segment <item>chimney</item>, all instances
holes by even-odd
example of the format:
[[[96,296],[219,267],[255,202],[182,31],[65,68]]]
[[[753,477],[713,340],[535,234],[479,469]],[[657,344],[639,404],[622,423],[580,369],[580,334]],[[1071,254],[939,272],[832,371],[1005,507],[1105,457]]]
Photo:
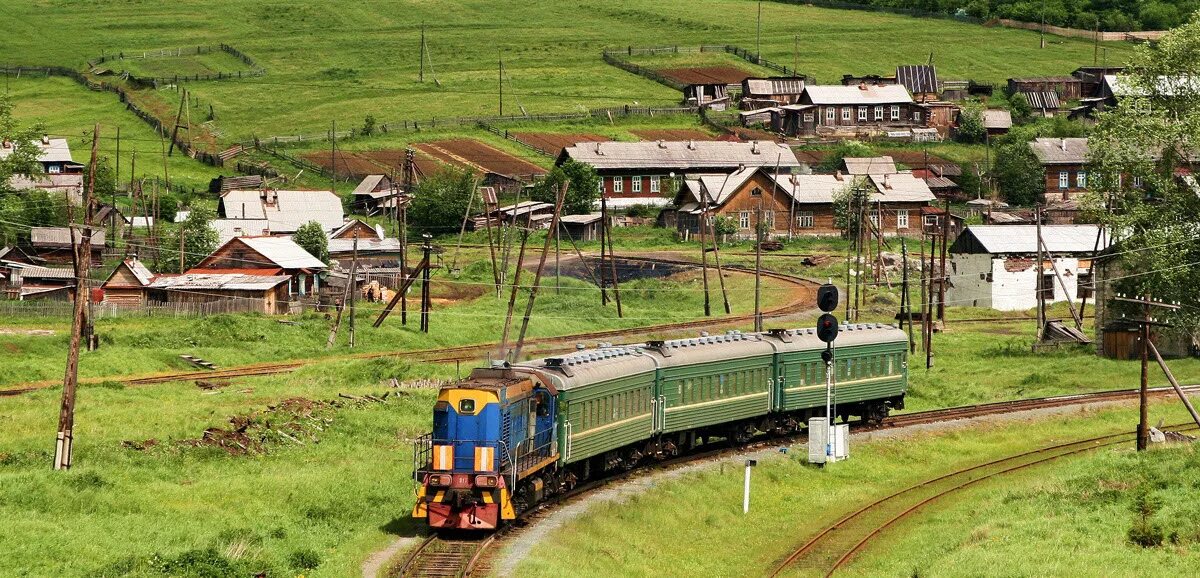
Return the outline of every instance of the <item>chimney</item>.
[[[41,141],[43,145],[49,145],[50,141],[48,134],[43,134]]]
[[[884,188],[889,190],[893,188],[891,187],[889,179],[889,175],[885,174],[883,176],[883,182]]]
[[[660,140],[657,141],[657,144],[660,149],[666,149],[667,147],[664,141],[660,139]]]
[[[842,181],[843,177],[842,173],[839,168],[839,170],[835,171],[835,172],[834,176],[837,181]]]
[[[752,141],[751,144],[751,152],[756,155],[760,154],[759,146],[758,145],[758,141]]]
[[[601,156],[604,154],[601,150],[601,142],[597,141],[595,144],[595,152],[596,154]]]
[[[1062,151],[1067,151],[1067,141],[1065,138],[1061,138],[1063,139],[1060,139],[1060,146]]]
[[[689,140],[687,147],[690,150],[695,150],[695,141],[693,140]]]

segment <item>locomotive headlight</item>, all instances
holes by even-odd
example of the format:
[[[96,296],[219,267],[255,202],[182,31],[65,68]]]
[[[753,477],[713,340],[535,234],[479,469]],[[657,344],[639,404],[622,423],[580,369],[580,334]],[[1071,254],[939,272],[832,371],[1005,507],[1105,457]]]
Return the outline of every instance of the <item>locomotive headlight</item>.
[[[487,487],[492,488],[497,486],[498,482],[497,476],[484,475],[480,475],[475,477],[475,485],[481,487]]]
[[[453,479],[451,475],[445,475],[433,474],[428,477],[428,485],[441,487],[450,486]]]

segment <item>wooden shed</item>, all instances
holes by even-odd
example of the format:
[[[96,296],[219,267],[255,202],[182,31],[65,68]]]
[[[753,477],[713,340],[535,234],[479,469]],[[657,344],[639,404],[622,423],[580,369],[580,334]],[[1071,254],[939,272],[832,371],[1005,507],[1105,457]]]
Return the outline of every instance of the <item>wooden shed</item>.
[[[137,308],[145,307],[146,302],[146,287],[153,282],[155,275],[139,260],[135,258],[123,260],[102,285],[103,301],[120,307]]]

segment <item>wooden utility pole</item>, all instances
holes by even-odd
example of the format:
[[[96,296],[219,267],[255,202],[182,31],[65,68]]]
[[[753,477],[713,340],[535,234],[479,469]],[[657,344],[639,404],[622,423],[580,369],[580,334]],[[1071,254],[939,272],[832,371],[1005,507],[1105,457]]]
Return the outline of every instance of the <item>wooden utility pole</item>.
[[[477,178],[472,185],[468,202],[460,230],[460,234],[454,256],[450,265],[451,272],[456,270],[457,258],[461,250],[463,239],[465,235],[465,228],[470,217],[473,206],[473,202],[478,189],[479,180]]]
[[[562,186],[557,198],[550,228],[548,229],[545,241],[533,282],[512,358],[514,362],[519,361],[535,301],[540,287],[540,282],[550,248],[551,241],[556,239],[561,213],[569,183],[567,180]]]
[[[941,240],[940,269],[940,274],[938,292],[938,318],[944,329],[946,324],[945,317],[945,302],[946,286],[948,279],[946,264],[951,215],[951,207],[950,200],[948,198],[945,205],[945,215],[943,216]]]
[[[502,54],[498,52],[498,64],[499,72],[498,77],[499,99],[499,116],[503,117],[503,74],[504,76],[503,67]]]
[[[706,187],[701,179],[700,183],[701,191],[705,198],[702,201],[699,229],[702,261],[702,283],[704,294],[703,301],[704,316],[711,316],[710,297],[708,275],[708,263],[707,254],[709,250],[706,238],[706,234],[708,214],[707,215],[708,207]]]
[[[1118,293],[1114,300],[1140,305],[1142,310],[1142,319],[1131,319],[1132,322],[1140,325],[1140,335],[1141,345],[1140,352],[1141,370],[1139,392],[1139,422],[1137,428],[1137,440],[1136,447],[1138,451],[1146,450],[1149,442],[1148,411],[1148,368],[1151,349],[1173,385],[1177,385],[1153,344],[1150,330],[1151,326],[1171,327],[1168,323],[1161,322],[1151,317],[1152,308],[1157,307],[1175,311],[1181,307],[1177,304],[1157,301],[1148,295],[1137,297],[1127,297]],[[1176,389],[1195,419],[1195,411],[1181,391]]]
[[[1042,234],[1041,229],[1042,218],[1041,215],[1041,205],[1040,203],[1035,206],[1036,241],[1037,239],[1035,274],[1036,274],[1035,291],[1037,310],[1037,321],[1036,340],[1034,346],[1035,349],[1042,341],[1046,321],[1045,302],[1043,295],[1044,288],[1043,271]]]
[[[76,284],[73,306],[72,326],[66,367],[63,384],[63,390],[55,449],[53,468],[57,470],[69,469],[72,463],[74,418],[78,380],[79,349],[85,326],[89,326],[85,306],[90,297],[90,286],[88,279],[91,263],[91,223],[94,213],[94,191],[99,132],[99,125],[94,125],[88,185],[84,202],[85,218],[79,242],[76,242],[76,227],[73,222],[70,227],[73,265]]]
[[[619,289],[619,280],[617,272],[615,254],[615,245],[613,241],[612,228],[608,215],[606,203],[606,199],[601,196],[602,218],[604,225],[603,230],[608,241],[608,252],[610,272],[613,288],[613,295],[619,319],[623,317],[623,312]]]
[[[356,227],[353,233],[352,252],[352,262],[347,286],[349,289],[349,299],[348,303],[349,311],[349,339],[348,346],[352,349],[355,345],[356,313],[357,281],[358,239],[358,230]]]
[[[913,334],[913,318],[911,308],[911,299],[909,283],[909,264],[905,238],[901,235],[902,268],[903,267],[902,287],[901,314],[900,324],[906,325],[908,336],[910,354],[915,353],[915,342]]]
[[[419,52],[420,56],[419,73],[419,82],[424,83],[424,77],[425,53],[426,50],[425,29],[425,24],[423,21],[421,25],[420,42],[420,47]]]
[[[179,273],[180,275],[184,274],[185,268],[185,247],[186,229],[181,226],[179,232]]]
[[[502,359],[507,359],[509,334],[516,301],[520,286],[520,280],[523,268],[523,260],[530,231],[527,222],[527,227],[521,229],[521,241],[517,259],[516,268],[513,279],[507,311],[500,344],[499,354]]]
[[[731,313],[731,309],[724,281],[722,266],[720,261],[719,240],[716,235],[715,222],[707,223],[713,244],[712,248],[717,275],[723,301],[724,310],[727,315]]]
[[[188,131],[189,139],[189,143],[192,139],[192,131],[190,121],[190,109],[187,105],[188,99],[188,89],[182,89],[180,103],[171,137],[171,141],[166,155],[171,156],[175,147],[179,131],[182,127]],[[185,125],[184,120],[185,112],[187,120]],[[183,150],[182,146],[179,147]]]
[[[1154,344],[1152,340],[1148,340],[1146,343],[1158,364],[1166,376],[1168,380],[1195,422],[1200,426],[1200,415],[1187,397],[1177,380],[1172,373]]]
[[[925,319],[926,343],[926,369],[932,368],[933,362],[933,344],[932,340],[934,332],[934,324],[933,320],[934,314],[933,300],[935,295],[934,284],[936,278],[934,274],[935,266],[936,247],[937,243],[936,232],[930,234],[933,241],[929,255],[929,267],[928,281],[929,285],[928,296],[928,304],[923,315]]]
[[[598,267],[602,306],[606,306],[609,300],[605,285],[607,281],[605,269],[607,264],[606,257],[606,253],[607,239],[606,235],[607,227],[607,217],[606,200],[602,193],[600,202],[601,206],[600,253],[600,261]]]
[[[920,270],[922,274],[918,279],[920,290],[920,299],[918,305],[921,309],[922,324],[921,329],[923,351],[928,349],[927,328],[928,317],[925,314],[927,299],[927,277],[932,274],[927,269],[925,263],[925,247],[928,242],[924,220],[922,218],[921,225],[921,231],[922,235],[919,247],[919,258]]]
[[[756,211],[756,219],[755,226],[756,230],[755,263],[755,283],[754,306],[754,330],[757,332],[763,332],[763,321],[761,305],[761,253],[765,224],[763,221],[763,199],[766,193],[758,189],[758,203]]]
[[[501,279],[498,266],[496,250],[495,246],[499,241],[499,229],[497,232],[495,244],[493,241],[491,222],[492,218],[492,214],[497,212],[498,208],[498,201],[494,187],[484,187],[480,190],[485,209],[484,218],[485,229],[487,234],[488,245],[493,275],[497,298],[499,298],[501,290]]]
[[[430,287],[430,277],[431,255],[432,250],[431,241],[432,236],[428,233],[423,233],[423,238],[422,251],[423,255],[422,282],[421,308],[420,321],[420,330],[425,333],[429,333],[430,329],[431,300]]]

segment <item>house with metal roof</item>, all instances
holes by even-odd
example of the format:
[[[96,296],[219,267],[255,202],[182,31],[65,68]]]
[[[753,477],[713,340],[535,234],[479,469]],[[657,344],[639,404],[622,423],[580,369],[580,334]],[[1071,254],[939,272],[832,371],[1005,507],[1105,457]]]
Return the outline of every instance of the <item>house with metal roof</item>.
[[[364,214],[371,215],[379,213],[385,201],[399,195],[399,190],[389,175],[377,174],[375,175],[368,175],[354,188],[352,202],[354,208]]]
[[[872,225],[886,235],[920,235],[920,210],[935,198],[922,179],[916,179],[909,173],[875,176],[776,173],[773,166],[741,169],[731,175],[713,174],[685,175],[682,186],[676,196],[676,228],[685,236],[699,235],[699,224],[719,218],[729,218],[735,226],[738,238],[752,238],[758,223],[764,223],[770,237],[841,234],[835,223],[834,202],[853,187],[870,191],[870,206],[866,209]]]
[[[73,238],[71,227],[31,227],[30,232],[30,242],[29,249],[47,263],[64,265],[73,263],[73,247],[82,243],[81,231],[77,227]],[[102,256],[105,243],[105,232],[103,228],[93,226],[90,240],[91,254],[91,263],[94,268],[102,265]]]
[[[790,147],[784,144],[760,141],[742,142],[710,141],[645,141],[641,142],[594,142],[580,143],[564,148],[558,157],[557,165],[572,160],[593,166],[600,177],[600,188],[610,208],[622,208],[635,204],[663,206],[669,203],[674,189],[666,185],[676,177],[685,173],[728,174],[746,167],[779,166],[785,172],[801,165]]]
[[[931,65],[899,65],[896,70],[896,82],[905,87],[917,102],[925,102],[939,100],[940,87],[935,67]]]
[[[898,84],[871,84],[863,82],[856,85],[807,85],[797,104],[777,107],[779,111],[772,114],[772,127],[775,131],[794,136],[808,136],[853,137],[860,133],[881,134],[915,128],[926,128],[929,112],[926,105],[915,102],[905,86]]]
[[[341,200],[333,191],[295,190],[268,190],[231,190],[221,195],[218,207],[218,220],[228,220],[245,223],[250,228],[257,229],[258,222],[267,221],[267,235],[291,235],[302,225],[310,221],[316,221],[328,232],[341,227],[344,221],[344,213]]]
[[[804,76],[792,77],[747,78],[742,81],[739,108],[748,111],[793,104],[797,103],[804,90],[806,80]]]
[[[893,157],[884,155],[876,157],[845,157],[843,160],[843,166],[845,174],[862,176],[874,174],[893,174],[899,172]]]
[[[52,138],[44,136],[33,144],[39,148],[38,162],[42,165],[44,173],[51,175],[65,173],[82,173],[83,165],[73,161],[71,154],[68,140],[64,138]],[[0,141],[0,160],[5,159],[12,155],[17,149],[13,142],[7,141]]]
[[[126,308],[138,308],[146,305],[146,289],[154,280],[156,276],[136,257],[124,259],[102,284],[103,302]]]
[[[1093,275],[1092,260],[1096,253],[1109,247],[1111,240],[1107,230],[1095,225],[1041,225],[1041,237],[1044,247],[1041,264],[1038,260],[1038,227],[1034,225],[970,225],[958,236],[948,250],[952,272],[947,287],[947,302],[952,305],[986,307],[1006,311],[1026,310],[1037,306],[1039,299],[1048,303],[1079,300],[1092,291]]]
[[[1045,202],[1060,200],[1066,200],[1083,195],[1088,191],[1088,172],[1087,168],[1089,152],[1088,138],[1038,138],[1029,143],[1030,149],[1043,167],[1044,185],[1043,197]]]
[[[268,314],[288,314],[291,310],[291,294],[289,287],[294,278],[288,275],[264,275],[247,272],[209,272],[193,270],[183,274],[159,275],[145,287],[146,304],[161,305],[177,304],[189,310],[218,312],[253,311]]]
[[[319,289],[319,276],[328,269],[327,265],[306,251],[288,237],[247,237],[231,238],[187,272],[190,273],[224,273],[286,275],[292,278],[291,292],[304,296]]]

